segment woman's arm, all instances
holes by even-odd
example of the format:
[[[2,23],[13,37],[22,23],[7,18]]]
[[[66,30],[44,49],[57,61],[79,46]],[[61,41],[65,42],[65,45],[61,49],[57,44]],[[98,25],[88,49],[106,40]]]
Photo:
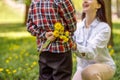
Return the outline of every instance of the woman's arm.
[[[81,57],[83,57],[87,59],[94,59],[98,53],[100,53],[101,50],[106,47],[110,38],[110,35],[111,31],[109,26],[107,25],[103,25],[106,27],[104,27],[99,30],[98,31],[98,32],[95,37],[88,41],[87,42],[87,46],[86,47],[77,43],[77,50],[80,52],[75,54],[79,55]]]

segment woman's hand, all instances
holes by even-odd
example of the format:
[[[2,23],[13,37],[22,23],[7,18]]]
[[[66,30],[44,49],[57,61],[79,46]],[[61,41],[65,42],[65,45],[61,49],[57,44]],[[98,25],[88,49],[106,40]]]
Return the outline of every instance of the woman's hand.
[[[72,42],[72,46],[73,44],[72,49],[72,50],[76,50],[77,48],[77,44],[74,42]]]

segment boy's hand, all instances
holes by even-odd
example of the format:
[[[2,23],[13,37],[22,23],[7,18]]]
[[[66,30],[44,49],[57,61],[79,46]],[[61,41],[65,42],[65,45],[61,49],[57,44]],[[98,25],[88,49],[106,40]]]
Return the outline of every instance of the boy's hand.
[[[57,38],[55,36],[54,38],[53,32],[46,32],[45,37],[52,42],[53,41]]]

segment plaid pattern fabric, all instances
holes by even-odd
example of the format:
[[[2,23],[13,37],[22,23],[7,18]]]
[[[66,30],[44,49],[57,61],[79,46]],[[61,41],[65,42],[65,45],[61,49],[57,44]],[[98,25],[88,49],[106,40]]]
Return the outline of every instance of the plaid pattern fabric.
[[[29,10],[27,25],[27,29],[32,35],[37,37],[37,41],[38,49],[39,50],[46,40],[45,35],[45,33],[49,31],[53,31],[54,29],[54,24],[57,22],[61,22],[62,24],[65,28],[65,30],[70,32],[72,37],[74,30],[75,32],[76,27],[76,23],[75,10],[73,5],[71,1],[72,0],[34,0],[31,4]],[[70,50],[71,46],[70,41],[69,42],[64,44],[60,39],[56,39],[56,41],[52,42],[51,43],[46,49],[43,50],[45,51],[49,51],[55,53],[60,53],[65,52],[69,50]]]

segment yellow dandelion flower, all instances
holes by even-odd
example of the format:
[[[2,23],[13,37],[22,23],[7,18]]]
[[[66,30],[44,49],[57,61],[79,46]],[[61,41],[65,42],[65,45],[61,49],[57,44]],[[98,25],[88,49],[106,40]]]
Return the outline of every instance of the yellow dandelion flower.
[[[11,73],[9,69],[6,69],[6,71],[8,74],[12,74]]]
[[[59,31],[60,35],[64,35],[64,28]]]
[[[70,39],[66,38],[62,41],[64,42],[68,42],[68,40]]]
[[[34,61],[33,64],[34,65],[36,65],[38,63]]]
[[[60,30],[62,27],[61,23],[57,22],[57,24],[56,22],[54,26],[55,30]]]
[[[2,68],[0,68],[0,72],[1,72],[5,69]]]
[[[66,37],[67,36],[62,35],[61,34],[60,39],[64,40]]]
[[[53,34],[55,37],[59,37],[59,33],[56,29],[53,33]]]
[[[18,70],[13,70],[13,73],[16,73],[17,71]]]
[[[109,45],[108,48],[111,49],[112,47],[113,46]]]
[[[64,35],[64,30],[60,30],[59,34],[62,35]]]
[[[7,59],[6,62],[7,63],[11,62]]]
[[[66,31],[65,34],[65,36],[69,37],[69,31]]]
[[[10,60],[12,60],[12,57],[7,58]]]
[[[33,65],[29,66],[32,68],[35,66]]]
[[[60,31],[64,31],[64,27],[62,25]]]
[[[11,74],[10,70],[9,72],[6,73]]]
[[[9,72],[11,70],[7,69],[6,68],[6,72]]]
[[[114,49],[110,50],[110,55],[113,55],[114,53]]]

